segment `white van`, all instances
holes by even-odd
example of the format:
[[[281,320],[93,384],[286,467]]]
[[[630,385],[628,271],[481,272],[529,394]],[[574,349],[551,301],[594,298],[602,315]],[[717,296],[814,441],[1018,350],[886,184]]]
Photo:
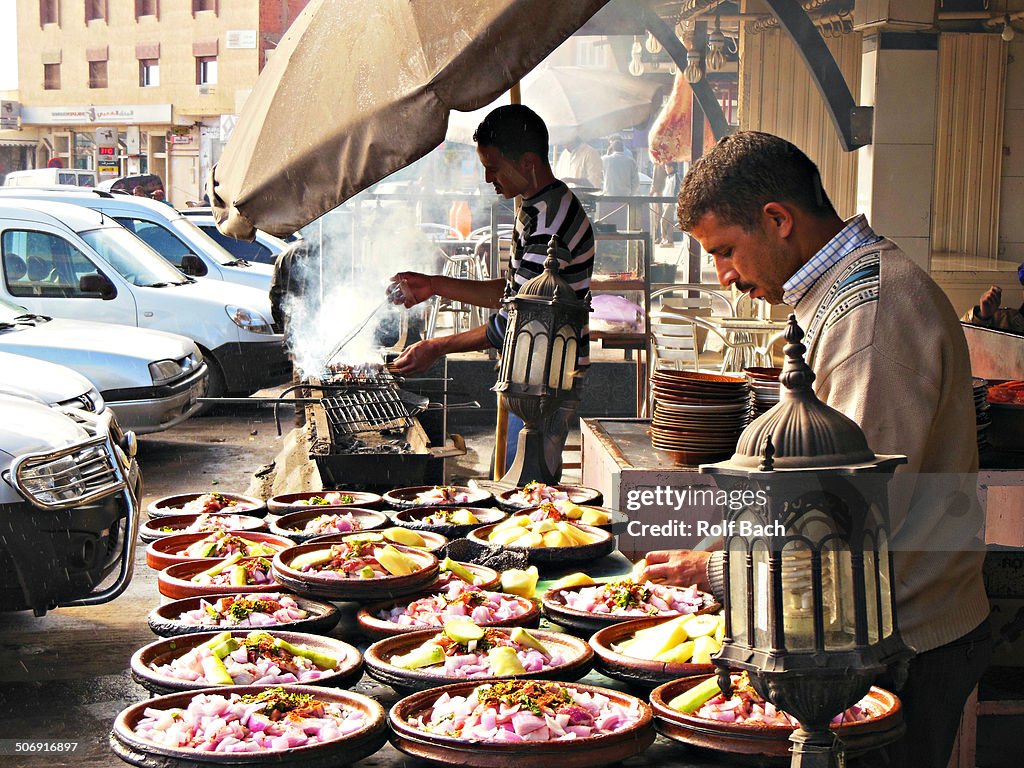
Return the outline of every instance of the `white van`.
[[[96,174],[92,171],[76,169],[49,168],[43,168],[9,172],[4,179],[4,186],[13,187],[47,187],[55,185],[67,185],[86,188],[96,186]]]
[[[160,255],[177,268],[189,275],[254,287],[266,293],[269,289],[272,272],[272,265],[251,263],[232,255],[169,204],[147,198],[98,190],[41,188],[43,189],[0,189],[0,199],[12,196],[21,198],[70,203],[103,212],[134,233]]]
[[[284,337],[273,331],[268,293],[240,285],[188,277],[167,263],[129,231],[101,213],[80,206],[48,201],[0,198],[0,248],[3,274],[0,280],[0,296],[42,315],[130,325],[176,333],[195,340],[208,364],[208,396],[220,396],[226,392],[247,394],[288,380],[292,369],[284,348]]]

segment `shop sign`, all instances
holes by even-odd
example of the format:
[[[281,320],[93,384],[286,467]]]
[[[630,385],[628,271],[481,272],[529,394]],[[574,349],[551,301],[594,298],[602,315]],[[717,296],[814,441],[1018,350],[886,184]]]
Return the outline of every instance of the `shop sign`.
[[[115,175],[120,175],[120,169],[119,165],[113,164],[115,165],[99,164],[97,167],[97,172],[102,175],[106,174]]]
[[[158,124],[171,122],[171,104],[162,105],[128,105],[94,106],[22,107],[21,114],[23,124],[40,125],[55,125],[59,124],[82,125],[93,123],[106,124]]]
[[[105,128],[96,128],[94,140],[97,147],[104,148],[113,148],[117,146],[118,134],[117,130],[107,127]]]
[[[0,130],[7,130],[18,129],[19,125],[19,117],[21,109],[20,103],[15,101],[2,100],[0,103]]]
[[[257,30],[228,30],[226,33],[226,49],[255,49],[257,46]]]

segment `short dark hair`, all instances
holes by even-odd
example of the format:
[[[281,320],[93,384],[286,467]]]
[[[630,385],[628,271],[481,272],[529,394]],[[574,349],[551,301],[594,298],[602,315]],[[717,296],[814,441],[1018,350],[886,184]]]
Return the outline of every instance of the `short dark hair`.
[[[495,146],[508,160],[517,161],[525,152],[533,152],[545,160],[548,154],[549,142],[548,130],[542,118],[530,108],[520,104],[513,104],[499,107],[491,111],[479,125],[473,135],[473,140],[481,147]]]
[[[695,162],[683,180],[678,199],[677,216],[680,230],[690,232],[707,213],[713,212],[724,225],[737,225],[750,232],[756,228],[764,205],[771,201],[793,204],[815,216],[823,218],[838,215],[823,189],[819,169],[799,148],[784,139],[763,132],[741,131],[723,138],[705,155]]]

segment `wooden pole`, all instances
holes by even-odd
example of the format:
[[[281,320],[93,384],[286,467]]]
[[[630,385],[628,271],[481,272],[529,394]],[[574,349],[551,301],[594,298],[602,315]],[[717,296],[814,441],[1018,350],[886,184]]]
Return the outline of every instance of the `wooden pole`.
[[[497,393],[497,417],[495,435],[493,478],[496,482],[504,476],[506,469],[506,460],[507,454],[506,445],[508,430],[508,409],[502,393]],[[510,89],[510,104],[521,104],[521,83],[515,82]],[[522,203],[521,195],[515,198],[515,207],[516,221],[518,218],[518,213]]]

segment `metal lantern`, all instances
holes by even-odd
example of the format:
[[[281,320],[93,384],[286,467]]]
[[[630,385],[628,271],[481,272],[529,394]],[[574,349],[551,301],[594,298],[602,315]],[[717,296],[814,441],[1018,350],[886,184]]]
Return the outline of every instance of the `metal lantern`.
[[[824,768],[831,766],[834,741],[829,722],[863,697],[876,677],[891,667],[899,678],[910,655],[898,632],[889,528],[887,488],[897,466],[907,461],[905,456],[875,456],[858,424],[818,400],[811,387],[815,376],[804,360],[803,332],[790,315],[780,402],[745,428],[731,460],[700,467],[738,502],[726,512],[722,569],[709,575],[726,608],[725,641],[716,661],[723,690],[730,689],[729,669],[747,670],[757,692],[800,722],[793,736],[793,766]]]
[[[515,461],[502,480],[520,485],[534,480],[549,483],[559,480],[544,458],[543,442],[544,422],[554,415],[562,401],[577,397],[576,384],[581,333],[590,310],[590,297],[579,300],[570,284],[558,274],[559,252],[568,261],[568,252],[553,235],[549,241],[543,273],[526,282],[514,296],[508,284],[503,303],[508,315],[498,379],[493,390],[504,396],[510,410],[524,420],[525,425],[520,434]]]

